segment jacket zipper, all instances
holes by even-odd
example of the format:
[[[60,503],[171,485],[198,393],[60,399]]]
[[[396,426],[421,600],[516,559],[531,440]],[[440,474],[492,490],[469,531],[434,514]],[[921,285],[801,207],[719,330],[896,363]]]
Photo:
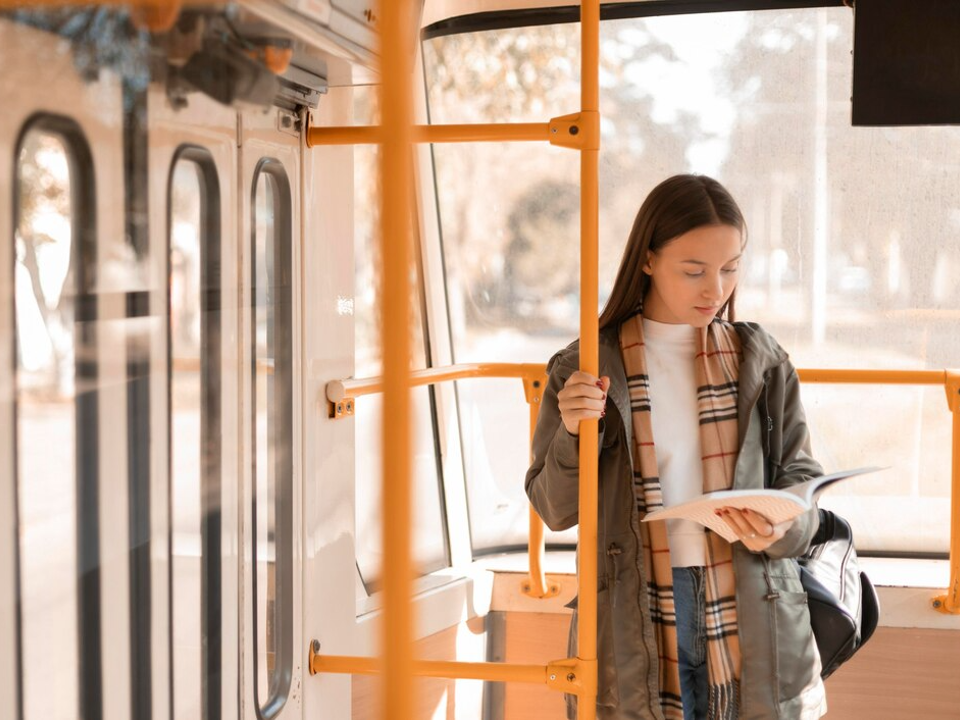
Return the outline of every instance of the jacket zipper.
[[[762,448],[764,459],[764,487],[769,488],[773,486],[774,474],[774,464],[771,456],[772,452],[772,442],[773,419],[770,413],[768,397],[769,381],[769,370],[763,373],[762,378],[762,386],[760,396],[758,399],[763,416],[765,419],[765,433],[762,444]]]
[[[768,592],[764,599],[770,603],[769,608],[771,626],[771,636],[774,646],[773,659],[773,680],[772,684],[778,718],[780,714],[780,674],[778,644],[778,627],[776,601],[781,597],[779,593],[773,586],[770,574],[769,560],[764,553],[760,553],[764,569],[763,573]]]
[[[613,566],[613,570],[610,585],[610,591],[612,607],[616,607],[617,601],[617,594],[616,592],[618,580],[618,558],[623,550],[615,543],[611,543],[607,550],[607,555],[612,558]]]

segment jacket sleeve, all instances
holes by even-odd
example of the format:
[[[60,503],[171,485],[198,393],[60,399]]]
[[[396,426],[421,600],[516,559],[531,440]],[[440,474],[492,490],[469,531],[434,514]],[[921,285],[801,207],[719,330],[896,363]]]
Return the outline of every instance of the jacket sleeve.
[[[555,531],[567,529],[577,524],[579,499],[579,438],[569,433],[562,422],[558,406],[558,393],[576,368],[575,361],[571,362],[570,353],[562,352],[551,359],[547,385],[544,392],[532,443],[532,462],[525,479],[525,489],[532,505],[548,527]]]
[[[810,437],[800,397],[800,383],[795,369],[788,360],[776,371],[782,374],[779,382],[772,384],[772,391],[768,399],[768,413],[782,421],[775,424],[769,439],[773,466],[772,484],[774,488],[783,489],[824,474],[822,467],[813,457],[810,446]],[[797,557],[805,552],[819,527],[819,511],[815,508],[797,517],[785,536],[766,549],[764,553],[773,558]]]

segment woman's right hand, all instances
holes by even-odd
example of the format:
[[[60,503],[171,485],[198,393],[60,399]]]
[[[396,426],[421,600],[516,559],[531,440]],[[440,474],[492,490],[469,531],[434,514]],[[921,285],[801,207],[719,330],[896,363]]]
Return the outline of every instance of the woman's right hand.
[[[562,421],[567,431],[574,436],[579,435],[579,424],[581,420],[590,419],[598,419],[605,416],[605,404],[610,381],[608,377],[598,378],[582,371],[576,371],[568,379],[563,388],[558,394],[558,403]]]

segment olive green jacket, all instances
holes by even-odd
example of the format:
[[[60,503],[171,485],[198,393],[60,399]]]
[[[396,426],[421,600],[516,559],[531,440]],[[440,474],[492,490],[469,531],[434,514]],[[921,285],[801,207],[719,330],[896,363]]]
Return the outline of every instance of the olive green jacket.
[[[658,652],[646,592],[648,578],[640,546],[638,516],[632,486],[632,424],[626,379],[615,327],[600,332],[599,374],[610,378],[606,416],[600,427],[598,551],[598,653],[599,665],[598,718],[605,720],[660,720]],[[798,517],[784,537],[759,554],[736,542],[733,549],[742,666],[740,720],[806,720],[820,717],[826,709],[818,655],[809,620],[809,612],[795,561],[807,548],[819,525],[816,510]],[[789,486],[823,474],[821,467],[812,457],[796,372],[783,349],[757,324],[735,323],[744,353],[739,372],[738,414],[740,449],[733,482],[736,489]],[[564,530],[578,523],[578,438],[566,432],[559,414],[557,394],[580,363],[577,342],[551,358],[547,385],[533,441],[533,460],[524,484],[532,504],[551,530]],[[570,635],[571,656],[575,654],[577,613],[575,608]],[[568,697],[568,712],[575,712],[575,698]]]

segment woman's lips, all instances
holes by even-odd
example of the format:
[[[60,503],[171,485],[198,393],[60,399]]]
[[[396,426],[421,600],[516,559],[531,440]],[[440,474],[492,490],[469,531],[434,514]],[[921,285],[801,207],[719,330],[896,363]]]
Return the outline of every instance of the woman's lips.
[[[715,307],[702,307],[698,306],[694,308],[699,312],[705,315],[715,315],[718,310],[719,310],[719,306]]]

